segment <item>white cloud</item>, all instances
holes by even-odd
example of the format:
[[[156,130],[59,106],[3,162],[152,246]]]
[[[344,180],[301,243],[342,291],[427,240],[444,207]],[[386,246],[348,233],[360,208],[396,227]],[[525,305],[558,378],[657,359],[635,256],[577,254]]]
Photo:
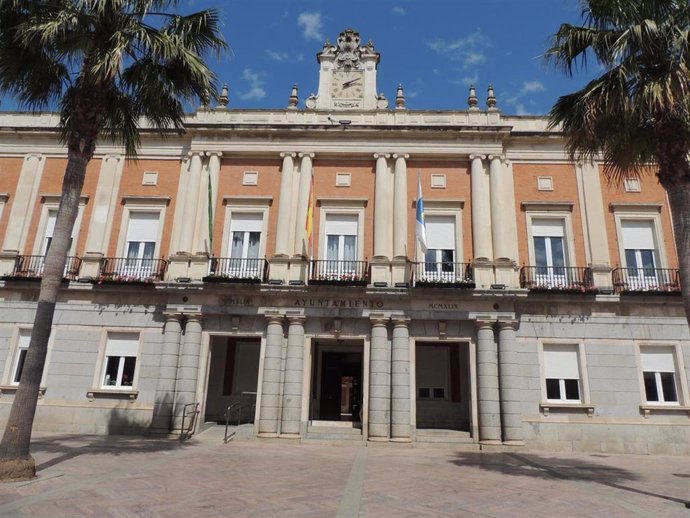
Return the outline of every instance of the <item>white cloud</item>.
[[[530,115],[530,114],[522,103],[518,103],[516,106],[516,115]]]
[[[394,6],[392,10],[394,14],[400,15],[404,15],[408,12],[402,7],[398,6]]]
[[[474,76],[465,76],[460,79],[460,80],[454,83],[469,87],[470,85],[474,85],[476,86],[479,81],[479,75],[477,74],[472,75]]]
[[[447,57],[453,61],[459,61],[463,68],[469,68],[485,62],[486,58],[485,49],[491,46],[490,42],[478,29],[470,34],[450,41],[440,38],[434,40],[426,43],[429,48],[438,54]]]
[[[239,97],[244,100],[261,100],[266,96],[266,92],[263,86],[265,82],[263,79],[264,73],[260,72],[256,72],[248,68],[243,70],[241,78],[249,83],[249,91],[239,93]]]
[[[524,104],[518,102],[532,94],[546,91],[546,88],[542,82],[537,80],[533,80],[531,81],[524,81],[517,93],[510,97],[506,98],[505,102],[510,105],[516,105],[516,110],[519,105],[524,111]],[[530,98],[529,102],[532,102]]]
[[[279,62],[283,62],[288,60],[290,55],[286,52],[278,52],[268,49],[265,51],[268,57],[273,60]]]
[[[299,14],[297,23],[303,30],[303,35],[305,39],[323,40],[323,36],[321,32],[322,26],[321,13],[317,12],[304,12]]]

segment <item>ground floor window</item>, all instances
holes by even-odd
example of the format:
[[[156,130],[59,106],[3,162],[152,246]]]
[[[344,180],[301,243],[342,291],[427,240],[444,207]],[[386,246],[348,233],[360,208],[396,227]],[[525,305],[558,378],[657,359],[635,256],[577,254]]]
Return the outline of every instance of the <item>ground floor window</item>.
[[[547,401],[576,402],[582,402],[579,366],[578,348],[576,344],[560,345],[544,345],[544,372],[546,397]]]
[[[640,349],[640,354],[644,386],[645,398],[648,403],[663,403],[678,404],[679,400],[676,382],[676,372],[673,347],[648,347]]]
[[[129,388],[133,387],[137,360],[137,356],[139,345],[139,333],[112,332],[108,334],[104,359],[104,366],[102,378],[102,388]]]

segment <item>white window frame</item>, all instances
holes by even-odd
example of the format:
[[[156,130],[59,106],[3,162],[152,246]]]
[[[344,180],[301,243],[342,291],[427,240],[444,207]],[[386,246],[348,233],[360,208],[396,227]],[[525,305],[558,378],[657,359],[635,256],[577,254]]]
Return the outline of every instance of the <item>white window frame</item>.
[[[1,194],[0,192],[0,222],[2,222],[2,218],[4,210],[6,204],[9,199],[9,194],[7,193],[2,192]]]
[[[333,198],[319,198],[317,202],[319,206],[319,227],[318,258],[322,260],[327,260],[326,220],[328,215],[355,215],[357,218],[357,251],[355,260],[360,261],[364,260],[364,233],[366,200],[361,199]]]
[[[523,203],[525,209],[526,225],[528,245],[529,265],[536,266],[536,255],[534,247],[533,220],[550,220],[562,222],[564,230],[564,242],[566,267],[571,267],[576,265],[576,261],[574,237],[572,226],[572,204],[560,204],[554,205],[552,209],[548,209],[548,204],[540,204],[534,203],[530,205]]]
[[[223,230],[220,253],[220,257],[229,257],[232,240],[231,226],[233,214],[261,214],[262,220],[262,224],[259,254],[260,259],[265,258],[266,254],[266,249],[268,229],[269,212],[272,201],[272,197],[262,198],[233,198],[225,197],[224,202],[226,208],[225,212]]]
[[[143,334],[144,334],[140,328],[104,328],[101,334],[98,359],[93,381],[93,386],[96,392],[116,391],[117,392],[127,391],[136,392],[138,388],[139,373],[141,369]],[[132,383],[132,386],[112,385],[105,385],[105,374],[107,367],[107,352],[108,336],[112,334],[134,334],[138,335],[136,360]]]
[[[32,255],[41,256],[45,256],[45,242],[49,219],[49,215],[51,211],[57,213],[59,207],[60,195],[54,195],[42,194],[41,197],[43,202],[42,204],[38,227],[34,242]],[[75,221],[72,233],[72,242],[67,255],[72,256],[76,255],[77,244],[85,206],[89,199],[85,196],[81,196],[79,202],[77,217]]]
[[[681,344],[676,342],[635,342],[635,351],[639,385],[640,391],[640,400],[643,406],[654,406],[674,408],[683,407],[690,404],[690,398],[688,390],[688,383]],[[656,347],[671,350],[672,357],[674,364],[674,376],[678,401],[676,402],[654,401],[647,401],[644,380],[644,374],[642,362],[642,354],[643,350],[650,350]]]
[[[655,204],[611,204],[614,214],[617,236],[620,266],[628,268],[625,251],[625,245],[623,241],[623,221],[651,221],[654,237],[656,249],[656,257],[660,263],[656,265],[656,268],[668,268],[668,263],[661,219],[661,205]]]
[[[166,212],[167,206],[170,200],[168,197],[143,197],[134,196],[130,197],[123,197],[124,204],[117,246],[117,257],[127,257],[127,235],[129,227],[129,223],[132,212],[158,214],[158,233],[153,256],[154,260],[160,257],[162,252],[161,247],[162,240],[166,219]]]
[[[465,263],[464,259],[462,223],[462,214],[464,206],[464,199],[450,200],[431,200],[424,200],[424,213],[425,217],[442,216],[455,218],[455,263]],[[415,256],[417,262],[425,262],[425,255],[417,245],[415,239]],[[458,274],[464,276],[464,272],[455,272]]]
[[[18,325],[13,331],[10,341],[10,345],[5,362],[5,366],[2,378],[3,382],[3,387],[15,388],[19,385],[14,380],[20,353],[20,336],[24,331],[30,335],[33,326],[27,325]],[[56,332],[55,327],[53,327],[48,341],[47,354],[40,384],[40,397],[43,394],[46,383],[48,368],[52,352],[53,344]]]
[[[569,340],[553,340],[539,341],[538,353],[539,357],[541,396],[542,406],[550,407],[565,406],[576,406],[591,405],[591,400],[588,377],[585,346],[583,342],[577,342]],[[556,399],[547,399],[546,379],[545,348],[547,349],[551,346],[565,346],[574,347],[577,355],[579,375],[579,386],[580,400]],[[561,382],[561,394],[564,394],[564,388]]]

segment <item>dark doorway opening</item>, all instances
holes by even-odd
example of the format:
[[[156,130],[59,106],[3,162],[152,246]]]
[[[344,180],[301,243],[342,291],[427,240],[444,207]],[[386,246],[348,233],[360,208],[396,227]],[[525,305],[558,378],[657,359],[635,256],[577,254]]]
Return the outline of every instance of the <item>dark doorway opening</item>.
[[[312,420],[351,422],[357,424],[361,423],[361,413],[363,397],[362,384],[363,375],[362,366],[362,344],[343,345],[317,342],[314,346],[312,381]]]

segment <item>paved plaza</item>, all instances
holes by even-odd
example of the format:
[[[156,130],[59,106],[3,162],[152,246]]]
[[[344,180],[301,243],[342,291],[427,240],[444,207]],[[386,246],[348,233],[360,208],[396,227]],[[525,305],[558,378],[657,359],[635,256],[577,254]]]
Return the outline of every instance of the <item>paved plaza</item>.
[[[219,432],[212,430],[183,444],[175,441],[133,437],[68,436],[39,435],[32,446],[40,474],[36,480],[0,485],[0,517],[174,517],[178,516],[201,517],[332,517],[531,516],[595,516],[608,518],[634,516],[690,516],[684,500],[690,500],[690,457],[673,457],[593,454],[565,454],[462,451],[451,447],[421,448],[348,444],[299,443],[286,441],[247,440],[222,444]]]

